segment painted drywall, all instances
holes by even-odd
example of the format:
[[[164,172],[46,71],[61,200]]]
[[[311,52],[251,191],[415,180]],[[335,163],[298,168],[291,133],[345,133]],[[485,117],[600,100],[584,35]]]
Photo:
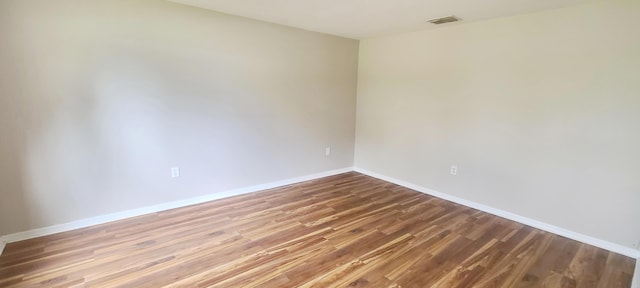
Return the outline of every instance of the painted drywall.
[[[0,170],[0,235],[8,234],[126,210],[180,200],[352,166],[354,144],[358,41],[305,31],[217,13],[160,0],[110,0],[96,1],[74,0],[2,0],[0,4]],[[170,167],[180,165],[181,177],[171,178]],[[331,146],[331,156],[325,156],[326,146]]]
[[[640,37],[636,30],[640,25],[640,1],[603,1],[537,13],[361,41],[358,86],[355,166],[401,180],[627,247],[631,247],[640,240],[640,208],[640,149]],[[458,165],[457,177],[449,174],[451,165]]]

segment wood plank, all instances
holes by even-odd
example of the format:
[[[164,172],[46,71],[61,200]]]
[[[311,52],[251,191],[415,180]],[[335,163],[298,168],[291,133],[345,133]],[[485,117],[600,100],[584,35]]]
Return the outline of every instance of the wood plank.
[[[404,287],[600,287],[629,288],[636,262],[630,258],[542,231],[492,215],[357,173],[352,172],[182,208],[175,209],[10,244],[0,258],[0,287]]]

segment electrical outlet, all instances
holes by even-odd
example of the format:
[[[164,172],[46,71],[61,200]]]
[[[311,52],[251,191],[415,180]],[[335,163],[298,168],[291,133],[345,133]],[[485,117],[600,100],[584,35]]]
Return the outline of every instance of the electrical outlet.
[[[451,166],[450,170],[450,174],[453,175],[457,175],[457,170],[458,170],[457,166],[453,165],[455,166]]]
[[[180,177],[180,170],[179,166],[175,166],[171,168],[171,177],[174,178]]]
[[[330,156],[331,152],[331,147],[326,147],[325,150],[325,156]]]

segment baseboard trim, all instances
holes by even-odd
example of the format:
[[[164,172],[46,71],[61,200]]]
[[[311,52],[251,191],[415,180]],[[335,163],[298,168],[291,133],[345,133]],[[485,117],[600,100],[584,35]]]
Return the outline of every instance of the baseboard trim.
[[[4,243],[11,243],[20,241],[49,235],[73,230],[138,216],[203,203],[211,201],[260,191],[316,179],[335,175],[353,171],[353,167],[348,167],[289,179],[242,188],[202,196],[171,202],[129,210],[74,221],[67,223],[50,226],[7,235],[0,237],[0,248],[4,248]],[[3,249],[0,249],[0,256],[1,254]]]
[[[171,202],[129,210],[83,219],[66,223],[16,233],[0,237],[0,256],[6,244],[92,226],[143,215],[207,202],[221,199],[260,191],[344,173],[354,171],[389,182],[423,193],[476,209],[549,232],[633,258],[638,259],[634,276],[634,288],[640,288],[640,251],[635,249],[572,231],[516,214],[440,192],[405,181],[356,167],[348,167],[279,181],[242,188]]]
[[[572,239],[581,242],[630,257],[636,259],[640,258],[640,250],[635,249],[572,231],[546,223],[485,205],[423,187],[418,185],[381,174],[356,167],[354,167],[354,171],[408,188],[426,194],[453,202],[517,222],[542,230]]]

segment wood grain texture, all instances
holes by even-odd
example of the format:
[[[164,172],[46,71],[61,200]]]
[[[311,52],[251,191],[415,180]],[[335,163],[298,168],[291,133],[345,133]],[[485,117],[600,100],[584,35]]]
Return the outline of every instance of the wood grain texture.
[[[578,242],[357,173],[352,172],[321,179],[183,208],[156,213],[64,233],[8,244],[0,260],[0,287],[422,287],[630,287],[635,263],[633,259]]]

